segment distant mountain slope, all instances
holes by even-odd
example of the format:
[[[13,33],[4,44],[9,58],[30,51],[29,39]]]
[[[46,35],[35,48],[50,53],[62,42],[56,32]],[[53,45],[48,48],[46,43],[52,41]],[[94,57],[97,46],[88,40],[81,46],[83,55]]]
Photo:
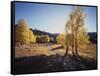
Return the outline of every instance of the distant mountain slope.
[[[50,37],[54,38],[55,41],[56,37],[60,34],[58,33],[51,33],[44,31],[42,31],[38,29],[34,29],[30,28],[30,30],[32,30],[35,35],[48,35]],[[88,32],[89,38],[90,41],[94,43],[98,42],[97,41],[97,33],[95,32]]]
[[[97,38],[97,33],[95,32],[88,32],[88,35],[91,37],[89,38],[95,39],[93,38]]]
[[[54,38],[60,34],[56,33],[54,34],[47,32],[36,29],[31,29],[33,28],[29,29],[32,30],[35,35],[48,35],[50,37],[54,37]]]
[[[97,43],[97,33],[95,32],[88,32],[89,38],[89,40],[93,43]]]

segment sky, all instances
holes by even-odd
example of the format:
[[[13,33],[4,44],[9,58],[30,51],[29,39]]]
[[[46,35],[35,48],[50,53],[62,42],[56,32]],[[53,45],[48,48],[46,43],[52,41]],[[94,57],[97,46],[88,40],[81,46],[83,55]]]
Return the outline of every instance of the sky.
[[[37,29],[48,32],[53,33],[64,33],[65,31],[65,24],[67,23],[69,16],[69,15],[75,6],[69,5],[61,5],[47,4],[31,3],[22,3],[16,2],[15,5],[15,24],[17,24],[18,20],[23,19],[25,20],[30,28]],[[85,21],[85,27],[86,27],[88,32],[96,32],[96,26],[97,28],[96,21],[96,7],[93,7],[81,6],[84,7],[84,13],[86,14]]]

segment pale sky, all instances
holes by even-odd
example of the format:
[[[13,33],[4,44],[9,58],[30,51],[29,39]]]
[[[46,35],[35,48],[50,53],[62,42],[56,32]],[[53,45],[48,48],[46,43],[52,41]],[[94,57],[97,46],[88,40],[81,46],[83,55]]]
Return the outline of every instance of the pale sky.
[[[18,20],[23,19],[26,21],[30,28],[36,29],[35,28],[40,30],[52,33],[63,33],[65,32],[65,28],[64,28],[67,21],[68,21],[69,15],[72,10],[72,8],[76,7],[75,6],[69,5],[61,5],[45,4],[29,3],[20,3],[16,2],[15,5],[15,22],[16,24]],[[81,6],[85,8],[84,11],[84,12],[86,15],[85,21],[86,27],[88,32],[96,32],[96,7],[93,7]]]

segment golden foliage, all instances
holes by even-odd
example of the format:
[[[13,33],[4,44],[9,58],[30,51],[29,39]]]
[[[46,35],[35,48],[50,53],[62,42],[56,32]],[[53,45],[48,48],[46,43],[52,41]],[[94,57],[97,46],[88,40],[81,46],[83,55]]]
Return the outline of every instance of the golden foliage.
[[[28,26],[24,20],[19,20],[17,25],[15,27],[15,41],[20,43],[23,44],[29,44],[31,42],[35,42],[35,37],[33,33],[32,34],[32,30],[31,32],[29,28],[28,27]]]
[[[65,44],[65,34],[59,34],[56,38],[57,43],[58,43],[64,46]]]
[[[78,41],[78,47],[81,48],[85,49],[86,48],[88,43],[89,43],[89,38],[88,34],[85,29],[83,30],[81,30],[78,34],[78,38],[77,43]]]
[[[56,37],[57,43],[64,43],[65,40],[64,39],[65,35],[64,34],[60,34]]]
[[[84,18],[85,16],[82,8],[78,6],[70,13],[68,23],[67,21],[66,28],[65,28],[67,35],[68,33],[72,36],[67,36],[65,40],[69,40],[66,42],[71,41],[71,45],[78,46],[75,48],[79,47],[84,48],[87,46],[88,40],[89,38],[84,26],[85,26],[84,22]],[[72,37],[68,39],[67,37]]]
[[[36,41],[36,37],[30,29],[29,34],[29,38],[31,43],[35,43]]]
[[[61,34],[56,37],[57,43],[61,44],[63,47],[67,48],[66,45],[70,45],[71,47],[72,43],[72,34],[67,33],[65,34]]]

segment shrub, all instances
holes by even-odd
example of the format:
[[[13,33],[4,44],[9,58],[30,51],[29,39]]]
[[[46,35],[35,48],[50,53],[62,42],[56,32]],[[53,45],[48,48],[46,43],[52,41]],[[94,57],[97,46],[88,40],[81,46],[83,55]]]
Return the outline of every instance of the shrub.
[[[22,44],[29,44],[31,42],[35,42],[36,41],[36,37],[35,36],[29,28],[25,21],[23,20],[19,20],[17,25],[15,27],[15,42],[18,42]]]
[[[65,35],[63,34],[59,34],[56,38],[57,43],[62,44],[65,42]]]
[[[37,36],[36,41],[36,42],[43,43],[50,42],[50,39],[48,35],[40,35],[42,36]]]

